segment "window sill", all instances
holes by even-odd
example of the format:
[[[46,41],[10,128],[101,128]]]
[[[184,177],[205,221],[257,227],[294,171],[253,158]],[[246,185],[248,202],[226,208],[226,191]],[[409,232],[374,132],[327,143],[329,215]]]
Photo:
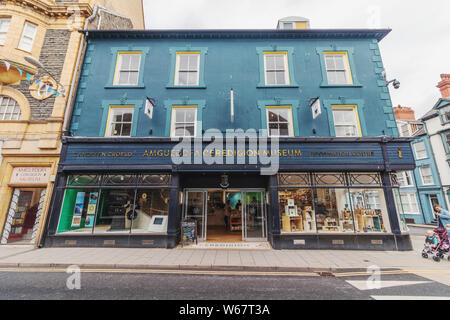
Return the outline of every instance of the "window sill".
[[[299,85],[258,85],[257,88],[299,88]]]
[[[145,88],[145,85],[141,84],[142,85],[107,85],[103,88],[108,89],[141,89]]]
[[[174,85],[168,85],[167,84],[166,89],[206,89],[206,86],[204,85],[190,86]]]
[[[357,88],[361,88],[364,87],[360,84],[334,84],[336,85],[330,84],[321,84],[320,87],[323,88]]]

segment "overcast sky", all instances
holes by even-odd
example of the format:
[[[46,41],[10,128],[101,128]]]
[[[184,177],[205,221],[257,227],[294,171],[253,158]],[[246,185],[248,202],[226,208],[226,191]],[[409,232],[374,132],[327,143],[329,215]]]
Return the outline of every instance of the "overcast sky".
[[[397,78],[401,83],[400,89],[390,88],[393,105],[411,106],[416,112],[417,119],[430,109],[441,96],[437,84],[440,80],[440,73],[450,73],[450,0],[339,0],[187,0],[144,0],[146,29],[275,29],[278,19],[288,16],[302,16],[310,19],[311,28],[392,28],[392,32],[379,44],[388,79]]]

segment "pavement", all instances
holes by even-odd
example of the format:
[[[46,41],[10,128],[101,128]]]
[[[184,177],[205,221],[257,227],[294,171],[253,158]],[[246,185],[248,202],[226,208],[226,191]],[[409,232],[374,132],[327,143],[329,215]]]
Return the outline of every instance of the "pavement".
[[[343,272],[353,270],[365,270],[372,265],[382,269],[421,270],[441,271],[450,272],[450,261],[444,260],[440,262],[422,258],[421,253],[424,236],[412,235],[414,251],[371,251],[349,250],[281,250],[247,249],[203,249],[181,248],[168,249],[130,248],[43,248],[39,249],[28,246],[14,246],[4,245],[0,246],[0,268],[66,268],[72,265],[76,265],[82,269],[123,269],[146,270],[151,269],[158,270],[203,270],[240,271],[317,272]]]

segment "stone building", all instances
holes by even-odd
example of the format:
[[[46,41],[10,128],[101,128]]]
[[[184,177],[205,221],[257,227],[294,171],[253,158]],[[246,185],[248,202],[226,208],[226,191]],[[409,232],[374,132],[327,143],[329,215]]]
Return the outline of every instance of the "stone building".
[[[0,231],[0,244],[19,243],[38,244],[50,199],[60,153],[61,132],[64,128],[65,113],[73,98],[80,65],[86,48],[86,38],[78,29],[144,29],[143,7],[142,0],[85,0],[81,1],[39,0],[17,0],[13,1],[1,1],[0,6]]]

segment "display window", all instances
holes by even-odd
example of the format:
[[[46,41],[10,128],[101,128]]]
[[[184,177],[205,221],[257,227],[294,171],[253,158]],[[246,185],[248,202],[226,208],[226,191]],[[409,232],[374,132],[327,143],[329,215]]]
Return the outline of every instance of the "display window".
[[[279,189],[279,204],[281,220],[281,228],[282,232],[315,232],[316,230],[315,217],[314,217],[312,189],[301,188],[297,189]]]
[[[168,188],[171,181],[170,175],[147,175],[123,174],[119,175],[69,175],[57,231],[57,234],[72,233],[91,233],[95,234],[116,233],[167,233],[167,228],[169,197],[170,192]]]
[[[279,207],[282,233],[307,232],[358,232],[362,233],[381,232],[390,232],[389,218],[381,177],[378,173],[307,173],[279,174],[278,178],[279,186]]]

